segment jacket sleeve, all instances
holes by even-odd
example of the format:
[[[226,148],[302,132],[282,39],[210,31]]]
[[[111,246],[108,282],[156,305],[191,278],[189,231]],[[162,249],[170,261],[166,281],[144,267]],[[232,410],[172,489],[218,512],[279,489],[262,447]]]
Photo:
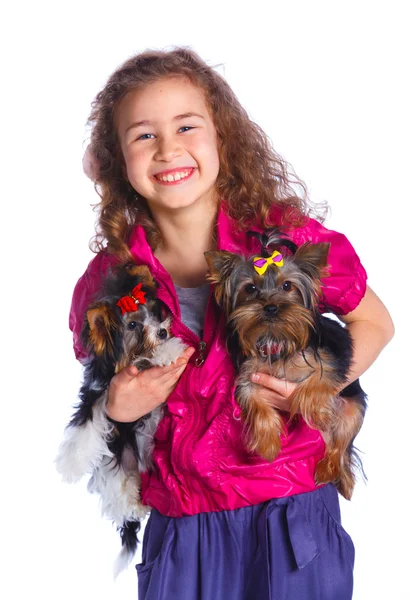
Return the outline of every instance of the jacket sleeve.
[[[90,262],[85,272],[78,281],[74,289],[69,317],[69,327],[73,333],[73,341],[74,351],[77,359],[82,363],[87,357],[87,353],[81,342],[81,333],[87,308],[93,301],[96,294],[99,290],[101,285],[102,279],[106,272],[110,263],[110,257],[104,252],[99,252]]]
[[[366,288],[367,275],[355,250],[345,235],[328,229],[314,219],[308,219],[306,225],[294,232],[294,242],[299,245],[308,241],[315,243],[330,242],[328,261],[330,275],[322,280],[323,286],[323,296],[321,302],[321,308],[323,312],[332,312],[339,315],[344,315],[354,310],[359,304],[365,294]]]

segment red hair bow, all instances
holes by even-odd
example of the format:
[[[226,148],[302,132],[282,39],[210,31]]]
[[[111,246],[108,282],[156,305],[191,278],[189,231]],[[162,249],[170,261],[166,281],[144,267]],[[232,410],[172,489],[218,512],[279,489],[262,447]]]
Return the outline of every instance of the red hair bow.
[[[141,291],[142,283],[134,287],[132,291],[127,295],[123,297],[117,302],[117,306],[121,307],[122,316],[128,312],[133,312],[138,310],[138,304],[146,304],[145,292]]]

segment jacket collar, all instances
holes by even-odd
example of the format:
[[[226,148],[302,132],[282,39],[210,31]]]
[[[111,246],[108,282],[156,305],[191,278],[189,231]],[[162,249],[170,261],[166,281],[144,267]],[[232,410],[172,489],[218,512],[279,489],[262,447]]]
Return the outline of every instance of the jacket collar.
[[[166,303],[176,315],[180,317],[180,310],[173,282],[169,274],[155,256],[147,240],[144,228],[140,225],[136,225],[131,235],[129,244],[130,250],[137,264],[143,264],[148,266],[154,278],[159,283],[158,297]],[[233,219],[228,216],[225,204],[222,200],[220,204],[216,222],[217,234],[217,246],[219,250],[225,250],[237,254],[242,254],[247,255],[253,253],[257,253],[259,249],[255,238],[246,236],[246,231],[242,231],[238,229]],[[262,231],[260,227],[253,225],[252,230]],[[279,220],[277,213],[277,223]]]
[[[254,238],[248,238],[245,231],[240,231],[233,220],[228,216],[223,201],[219,209],[216,222],[218,245],[218,250],[225,250],[234,253],[244,253],[248,251],[258,251],[254,246]],[[140,225],[136,225],[131,235],[129,246],[132,254],[138,264],[146,264],[152,271],[153,275],[160,276],[166,274],[166,272],[154,255],[152,250],[147,240],[144,228]],[[255,226],[251,229],[262,231],[259,227]]]

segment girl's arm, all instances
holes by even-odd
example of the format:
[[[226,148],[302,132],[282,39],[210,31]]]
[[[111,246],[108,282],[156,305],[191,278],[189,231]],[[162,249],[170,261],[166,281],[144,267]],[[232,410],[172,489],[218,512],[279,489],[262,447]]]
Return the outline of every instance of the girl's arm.
[[[354,355],[353,364],[348,376],[349,382],[353,381],[363,374],[374,362],[382,350],[389,342],[392,338],[394,334],[394,326],[389,313],[384,305],[371,288],[367,286],[365,295],[357,308],[348,314],[338,317],[346,324],[354,342]]]
[[[354,381],[366,371],[376,359],[382,350],[394,336],[394,325],[387,309],[368,285],[365,294],[358,307],[348,314],[339,317],[346,325],[354,341],[354,353],[353,364],[348,376],[349,381]],[[290,404],[289,397],[297,385],[262,373],[258,373],[253,376],[253,381],[264,387],[265,396],[276,408],[286,411],[290,411]]]

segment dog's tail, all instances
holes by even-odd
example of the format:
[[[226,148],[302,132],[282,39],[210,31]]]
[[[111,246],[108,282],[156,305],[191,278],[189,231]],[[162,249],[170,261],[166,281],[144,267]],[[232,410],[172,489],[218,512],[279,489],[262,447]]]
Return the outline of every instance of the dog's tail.
[[[129,566],[134,556],[139,541],[137,535],[140,529],[141,525],[140,521],[126,521],[122,527],[118,527],[117,529],[120,533],[122,544],[122,549],[114,563],[113,570],[114,581],[119,574]]]

